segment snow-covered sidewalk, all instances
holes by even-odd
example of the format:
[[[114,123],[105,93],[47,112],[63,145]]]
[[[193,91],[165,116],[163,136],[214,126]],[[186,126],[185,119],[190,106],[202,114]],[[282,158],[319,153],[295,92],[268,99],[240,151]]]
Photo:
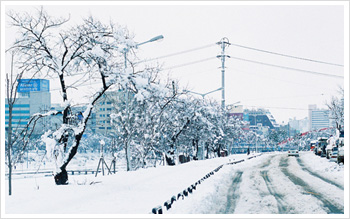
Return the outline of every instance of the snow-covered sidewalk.
[[[10,197],[6,194],[5,205],[6,214],[147,214],[151,212],[152,208],[161,205],[175,195],[187,188],[194,183],[219,166],[234,160],[239,160],[248,158],[247,154],[242,154],[221,158],[217,158],[201,161],[195,161],[175,166],[161,166],[129,172],[122,171],[114,175],[107,175],[103,176],[100,174],[96,177],[93,175],[74,175],[69,176],[69,186],[56,186],[52,177],[44,177],[21,179],[17,179],[13,181],[13,195]]]

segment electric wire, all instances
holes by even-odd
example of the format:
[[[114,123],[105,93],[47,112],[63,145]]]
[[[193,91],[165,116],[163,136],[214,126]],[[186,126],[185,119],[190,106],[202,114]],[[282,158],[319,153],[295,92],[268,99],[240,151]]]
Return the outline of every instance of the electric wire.
[[[253,74],[259,77],[268,78],[272,79],[273,80],[281,81],[285,83],[295,84],[304,86],[309,87],[310,87],[310,84],[299,83],[294,81],[286,80],[273,77],[266,75],[264,75],[260,73],[251,72],[242,70],[237,68],[231,68],[230,66],[230,69],[234,70],[236,72],[246,73],[249,74]],[[316,84],[313,84],[313,88],[314,87],[322,88],[323,90],[325,89],[330,90],[332,89],[326,88],[323,86],[322,87]]]
[[[214,59],[216,59],[216,57],[211,57],[207,58],[191,62],[186,63],[173,66],[162,69],[161,71],[173,69],[182,67],[195,64],[203,62]]]
[[[167,55],[160,56],[155,58],[144,60],[137,62],[134,64],[138,64],[140,63],[152,61],[156,60],[170,57],[183,54],[186,53],[187,53],[203,49],[211,47],[217,45],[214,43],[213,43],[203,46],[191,49],[178,52],[169,54]]]
[[[311,59],[301,57],[293,56],[285,54],[269,51],[255,48],[241,45],[232,43],[229,44],[231,45],[243,48],[257,51],[262,52],[268,53],[270,54],[282,56],[290,58],[298,59],[300,60],[313,62],[318,63],[330,65],[342,67],[344,67],[344,65],[333,63],[327,62]]]
[[[262,106],[258,106],[248,105],[244,105],[247,107],[263,108],[271,108],[280,109],[295,110],[306,110],[308,111],[309,109],[302,108],[298,108],[284,107],[278,107]]]
[[[102,82],[100,81],[98,82],[91,83],[89,82],[85,84],[83,83],[79,85],[75,86],[69,85],[69,88],[83,87],[91,85],[102,84]],[[59,88],[53,88],[49,90],[51,91],[57,91],[57,90],[61,91],[62,88],[58,87]]]
[[[326,95],[322,93],[320,94],[316,94],[304,95],[288,96],[273,97],[261,98],[249,99],[241,100],[241,102],[251,101],[264,100],[282,99],[284,99],[289,98],[287,99],[294,98],[302,98],[307,97],[318,96],[322,96]]]
[[[278,65],[261,62],[247,59],[231,56],[228,57],[234,59],[242,61],[244,61],[252,63],[259,64],[267,66],[281,68],[283,69],[297,71],[312,74],[325,76],[339,78],[345,78],[342,76],[334,75],[325,73],[312,71],[300,69],[294,68]]]

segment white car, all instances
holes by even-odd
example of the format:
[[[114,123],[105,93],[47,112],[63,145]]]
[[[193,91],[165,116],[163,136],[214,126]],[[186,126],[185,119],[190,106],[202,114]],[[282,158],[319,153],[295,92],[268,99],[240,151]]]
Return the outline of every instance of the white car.
[[[288,150],[288,156],[295,156],[299,157],[299,151],[295,149],[291,150]]]

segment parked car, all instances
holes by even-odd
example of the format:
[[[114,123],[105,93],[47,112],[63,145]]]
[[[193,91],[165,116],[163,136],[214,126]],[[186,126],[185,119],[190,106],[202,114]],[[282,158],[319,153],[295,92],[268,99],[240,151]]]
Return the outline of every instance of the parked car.
[[[338,162],[338,147],[333,147],[332,151],[329,157],[329,160],[334,162]]]
[[[299,157],[299,151],[296,149],[290,149],[292,150],[288,150],[288,156],[295,156]]]
[[[330,145],[327,145],[326,150],[326,158],[329,159],[330,159],[330,157],[332,153],[334,147]]]
[[[338,148],[338,152],[337,163],[343,163],[344,165],[344,138],[342,137],[343,138],[339,138]]]

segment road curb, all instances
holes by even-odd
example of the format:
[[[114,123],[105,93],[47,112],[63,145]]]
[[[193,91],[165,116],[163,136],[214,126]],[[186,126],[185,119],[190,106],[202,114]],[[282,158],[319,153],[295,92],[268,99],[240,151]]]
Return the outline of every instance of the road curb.
[[[191,194],[196,190],[198,185],[202,184],[203,182],[204,181],[217,172],[225,165],[232,165],[243,162],[247,159],[249,160],[250,159],[255,158],[262,155],[263,154],[258,154],[260,155],[256,155],[240,160],[231,162],[223,164],[219,166],[212,171],[211,171],[199,180],[192,184],[188,187],[182,191],[177,194],[177,196],[172,196],[170,200],[165,201],[163,205],[160,205],[156,207],[152,208],[151,213],[154,214],[163,214],[165,210],[169,210],[175,202],[176,201],[181,200],[179,199],[183,200]],[[163,209],[164,206],[164,211]]]

